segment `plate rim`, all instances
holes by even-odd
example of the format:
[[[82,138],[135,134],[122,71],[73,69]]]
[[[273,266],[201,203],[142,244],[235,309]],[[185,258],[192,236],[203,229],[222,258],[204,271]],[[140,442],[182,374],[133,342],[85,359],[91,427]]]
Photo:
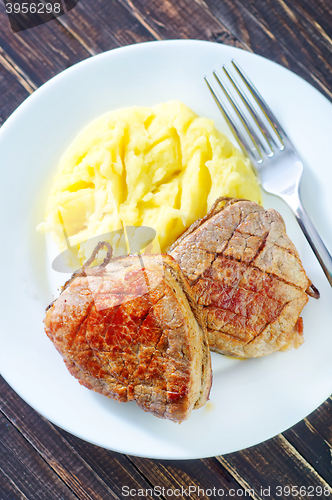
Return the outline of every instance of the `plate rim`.
[[[67,69],[56,75],[46,82],[31,95],[26,98],[7,119],[2,126],[0,130],[0,149],[1,147],[1,139],[11,127],[19,113],[24,112],[27,105],[31,105],[41,92],[47,91],[53,85],[55,85],[60,78],[65,78],[68,73],[76,70],[77,66],[83,67],[85,65],[89,65],[98,58],[107,58],[112,54],[126,51],[139,50],[143,46],[151,45],[170,44],[203,45],[216,45],[224,49],[234,51],[240,51],[250,57],[261,59],[279,67],[295,76],[305,83],[329,104],[331,105],[330,101],[314,87],[297,75],[288,69],[275,62],[256,54],[251,53],[239,48],[222,45],[215,42],[196,40],[176,40],[149,41],[117,48],[107,51],[79,62]],[[151,458],[173,460],[175,459],[182,460],[198,458],[206,458],[214,455],[173,457],[166,457],[163,455],[158,456],[154,455],[136,454],[128,450],[112,448],[106,446],[97,441],[94,441],[74,432],[71,428],[66,428],[61,422],[61,424],[47,415],[47,419],[68,432],[75,435],[81,439],[99,446],[121,453],[126,453],[135,456],[139,456],[147,458]],[[16,393],[33,408],[40,412],[37,408],[29,403],[25,396],[23,396],[17,388],[12,385],[0,369],[1,374]],[[263,443],[265,439],[257,443],[249,445],[249,447]],[[329,393],[326,398],[330,397]],[[303,416],[298,422],[304,418]],[[233,451],[238,451],[242,448]]]

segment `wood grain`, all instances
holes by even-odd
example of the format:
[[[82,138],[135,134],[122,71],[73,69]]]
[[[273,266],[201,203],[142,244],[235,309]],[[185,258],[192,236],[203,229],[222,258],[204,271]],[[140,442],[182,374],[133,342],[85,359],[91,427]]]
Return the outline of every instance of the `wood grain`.
[[[1,466],[0,468],[0,488],[1,500],[29,500],[23,492],[19,490],[19,489],[14,483],[11,478],[6,475],[1,469]]]
[[[302,15],[306,22],[308,32],[311,33],[311,38],[317,49],[319,50],[325,46],[329,52],[328,60],[331,64],[332,29],[332,7],[330,1],[316,0],[314,2],[310,0],[293,0],[290,2],[287,0],[287,5],[290,9],[291,7]]]
[[[261,490],[266,490],[270,488],[268,498],[272,500],[277,500],[281,498],[287,497],[287,495],[279,495],[280,491],[278,487],[287,485],[294,486],[301,486],[305,487],[307,492],[309,487],[326,487],[330,491],[329,485],[318,474],[283,436],[280,435],[261,444],[239,452],[223,456],[217,457],[220,462],[243,486],[248,485],[255,490],[255,494],[254,498],[260,499],[264,497]],[[308,500],[312,499],[312,495],[308,494],[303,494],[300,498],[304,500]]]
[[[4,50],[0,45],[0,64],[15,77],[18,82],[27,90],[29,94],[33,93],[36,88],[35,84],[29,77],[15,62]]]
[[[332,82],[331,49],[326,47],[329,42],[330,35],[320,26],[314,26],[314,21],[309,22],[308,14],[304,14],[299,7],[290,7],[282,0],[225,0],[221,2],[217,0],[204,0],[207,6],[218,18],[223,20],[226,26],[239,40],[247,45],[254,52],[271,59],[291,69],[317,88],[328,98],[332,100]]]
[[[128,10],[142,19],[148,23],[156,37],[163,39],[173,39],[177,38],[210,40],[215,41],[215,39],[225,33],[225,39],[229,37],[241,45],[240,41],[233,36],[225,26],[222,20],[218,19],[204,6],[204,2],[189,0],[180,0],[176,2],[169,0],[120,0],[123,5],[127,6]]]
[[[263,24],[271,29],[278,40],[283,46],[285,50],[289,50],[306,72],[307,70],[318,85],[322,85],[324,89],[331,89],[332,84],[331,47],[331,41],[328,32],[331,34],[331,23],[328,31],[324,31],[321,25],[324,19],[331,20],[331,13],[326,5],[318,1],[314,8],[315,22],[309,12],[313,13],[313,5],[309,6],[308,2],[305,3],[297,1],[281,0],[251,0],[248,2],[242,2],[251,13]]]
[[[59,432],[86,463],[87,467],[91,468],[97,475],[108,487],[113,493],[114,498],[123,499],[122,488],[125,487],[136,491],[141,490],[147,491],[153,489],[154,485],[150,482],[148,478],[141,473],[130,459],[125,455],[104,449],[86,442],[58,428]],[[159,496],[147,492],[144,498],[151,499],[160,498],[164,498],[163,495]]]
[[[1,98],[0,115],[0,127],[9,116],[30,93],[28,91],[21,83],[17,76],[15,68],[11,66],[11,65],[3,55],[0,48],[0,94]]]
[[[96,0],[82,0],[67,14],[44,25],[13,35],[10,30],[3,4],[0,0],[0,125],[22,101],[40,85],[64,69],[94,54],[132,43],[173,38],[193,38],[211,40],[250,50],[277,61],[305,78],[331,99],[332,93],[332,1],[314,0]],[[276,485],[326,486],[332,482],[332,400],[330,399],[310,416],[283,434],[258,446],[222,457],[189,461],[160,461],[126,456],[99,448],[59,429],[39,415],[18,397],[4,380],[0,378],[0,500],[94,500],[123,499],[122,486],[146,490],[159,486],[166,488],[166,494],[159,496],[149,494],[144,498],[175,498],[167,490],[193,485],[205,490],[213,487],[222,489],[229,495],[238,489],[236,499],[249,497],[244,495],[245,490],[252,490],[250,497],[258,500],[288,498],[277,496]],[[190,497],[196,499],[209,498],[196,492]],[[271,487],[271,494],[265,497],[262,490]],[[177,498],[189,498],[185,493]],[[302,499],[314,497],[303,495]]]
[[[10,454],[10,441],[17,432],[20,436],[16,439],[17,445],[17,453],[22,452],[22,459],[31,460],[35,456],[43,466],[40,473],[45,476],[45,482],[50,474],[55,474],[80,500],[91,500],[120,499],[122,485],[127,485],[131,488],[150,488],[149,484],[138,474],[136,469],[124,455],[108,452],[101,448],[89,444],[58,429],[38,414],[17,396],[1,376],[0,379],[0,421],[5,422],[0,430],[0,445],[7,446]],[[9,477],[15,477],[14,470],[14,456],[12,469],[5,470]],[[6,439],[4,433],[7,424],[10,431],[10,438]],[[58,497],[50,494],[42,500],[58,499]],[[0,449],[0,471],[3,463],[4,456]],[[35,500],[39,497],[30,496],[24,491],[30,499]],[[16,458],[16,464],[19,470],[19,465]]]
[[[69,489],[59,478],[54,472],[35,451],[33,447],[28,443],[17,429],[0,413],[0,452],[1,460],[0,471],[11,480],[13,487],[29,498],[33,498],[36,500],[44,500],[51,497],[55,500],[76,500],[76,498]]]
[[[90,54],[94,55],[117,47],[123,45],[154,40],[155,38],[143,24],[117,0],[113,0],[109,2],[105,2],[105,0],[95,0],[92,4],[90,0],[81,0],[75,9],[57,20],[86,48]]]
[[[55,75],[73,64],[90,56],[90,55],[72,35],[58,23],[56,19],[45,24],[19,33],[13,34],[10,29],[8,19],[2,2],[0,2],[0,43],[1,51],[5,58],[11,61],[12,66],[16,68],[17,78],[22,78],[32,91]]]
[[[245,491],[233,477],[221,465],[215,458],[201,460],[179,461],[165,461],[149,460],[137,457],[130,457],[130,460],[135,464],[138,469],[152,484],[157,485],[165,489],[165,498],[168,500],[174,499],[174,495],[167,493],[167,490],[172,491],[177,490],[180,494],[178,498],[184,498],[191,493],[190,498],[194,500],[207,500],[211,497],[223,497],[231,496],[233,492],[237,492],[237,498],[245,496]],[[214,489],[215,487],[214,495],[207,496],[209,490]],[[196,489],[189,490],[189,486]]]
[[[291,429],[287,431],[283,434],[292,445],[322,477],[327,483],[332,484],[332,401],[330,397],[328,400],[309,416]]]
[[[133,43],[174,38],[195,38],[216,41],[245,48],[243,44],[219,21],[201,5],[199,5],[192,0],[180,0],[182,2],[141,0],[117,0],[107,3],[103,0],[96,0],[92,6],[90,0],[81,0],[74,11],[58,19],[75,38],[93,55],[112,48]]]

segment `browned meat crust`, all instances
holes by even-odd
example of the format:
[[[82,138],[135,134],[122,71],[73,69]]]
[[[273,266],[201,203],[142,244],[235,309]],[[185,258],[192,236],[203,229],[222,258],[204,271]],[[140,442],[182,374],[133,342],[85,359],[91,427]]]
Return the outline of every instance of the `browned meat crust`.
[[[218,200],[207,216],[193,224],[172,246],[169,253],[177,260],[189,281],[207,325],[210,348],[215,351],[237,357],[258,357],[299,345],[303,342],[300,314],[308,299],[306,291],[311,284],[307,277],[296,249],[286,233],[283,219],[274,209],[266,210],[258,204],[245,200],[223,198]]]
[[[112,260],[106,267],[87,269],[82,273],[76,273],[73,279],[68,282],[62,293],[46,312],[45,331],[63,357],[70,372],[86,387],[122,402],[135,400],[140,407],[156,416],[180,422],[189,417],[192,409],[200,407],[207,401],[212,381],[210,356],[206,333],[196,304],[189,286],[176,262],[168,255],[129,256]]]

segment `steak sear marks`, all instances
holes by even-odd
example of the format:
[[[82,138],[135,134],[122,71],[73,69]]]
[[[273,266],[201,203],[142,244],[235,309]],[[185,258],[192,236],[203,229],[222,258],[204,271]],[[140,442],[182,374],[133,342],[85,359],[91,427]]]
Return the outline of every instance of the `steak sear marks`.
[[[283,219],[274,209],[266,210],[256,203],[245,200],[223,198],[217,201],[207,216],[190,227],[171,247],[170,253],[177,261],[188,279],[207,326],[210,348],[217,352],[237,357],[258,357],[299,345],[303,342],[303,328],[299,316],[308,299],[307,291],[311,284],[304,270],[297,250],[287,235]]]
[[[115,259],[101,269],[85,269],[85,275],[77,274],[47,311],[45,321],[45,331],[63,357],[69,371],[86,387],[122,402],[133,400],[143,409],[157,416],[179,422],[188,418],[193,408],[201,406],[207,401],[211,385],[211,364],[206,331],[193,297],[192,292],[177,263],[168,255],[146,255],[142,257],[132,256]]]

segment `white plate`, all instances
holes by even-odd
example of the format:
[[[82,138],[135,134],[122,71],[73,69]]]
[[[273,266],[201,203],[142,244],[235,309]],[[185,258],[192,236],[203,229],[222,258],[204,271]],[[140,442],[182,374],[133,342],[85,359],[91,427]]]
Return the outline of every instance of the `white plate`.
[[[256,55],[223,45],[199,41],[167,41],[141,44],[113,50],[79,63],[46,83],[22,104],[0,129],[0,139],[2,242],[0,253],[1,264],[0,367],[1,373],[18,394],[40,413],[62,428],[86,440],[106,448],[128,454],[167,459],[186,459],[212,456],[236,451],[259,443],[291,427],[319,406],[332,393],[332,291],[288,208],[279,199],[265,196],[265,207],[274,206],[285,218],[288,230],[300,253],[307,272],[322,294],[319,302],[311,298],[303,313],[305,342],[299,349],[255,360],[239,361],[213,354],[213,386],[209,405],[193,412],[189,420],[179,425],[156,418],[138,408],[135,403],[121,404],[83,388],[67,371],[61,358],[44,333],[42,322],[46,305],[52,300],[53,292],[48,277],[45,238],[35,231],[36,224],[42,220],[45,201],[52,177],[60,156],[78,131],[91,120],[109,110],[136,105],[151,105],[172,99],[180,99],[199,114],[214,119],[218,128],[229,135],[227,128],[203,80],[204,75],[235,58],[256,84],[273,109],[297,148],[305,164],[305,171],[302,188],[304,202],[327,246],[332,249],[332,164],[332,106],[321,94],[300,78],[278,65]]]

